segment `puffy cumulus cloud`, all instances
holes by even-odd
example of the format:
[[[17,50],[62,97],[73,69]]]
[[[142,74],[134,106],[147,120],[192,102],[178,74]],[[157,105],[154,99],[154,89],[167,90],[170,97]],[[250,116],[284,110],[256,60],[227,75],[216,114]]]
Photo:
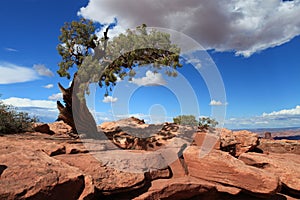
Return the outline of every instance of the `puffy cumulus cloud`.
[[[1,70],[0,77],[0,84],[6,84],[19,83],[31,81],[38,79],[38,77],[34,70],[31,69],[23,66],[19,66],[11,63],[0,63],[0,72]]]
[[[265,113],[261,114],[263,115],[246,118],[231,118],[227,120],[226,121],[225,126],[227,126],[233,128],[270,128],[291,127],[298,127],[300,123],[300,107],[299,105],[294,108],[289,109],[285,109],[268,113]]]
[[[45,108],[56,109],[56,102],[52,101],[44,100],[34,100],[26,98],[10,97],[10,98],[2,100],[4,104],[11,105],[15,107],[21,108],[30,107],[41,108]]]
[[[208,104],[211,106],[223,106],[229,104],[227,103],[223,103],[220,101],[214,100],[210,100],[212,101]]]
[[[128,0],[124,1],[114,0],[90,0],[88,5],[80,9],[78,14],[97,21],[108,24],[114,21],[116,16],[122,31],[126,28],[133,28],[144,23],[149,26],[169,28],[185,33],[198,41],[203,46],[207,49],[214,49],[218,51],[235,51],[237,55],[249,56],[256,52],[272,47],[280,45],[289,41],[296,36],[300,34],[300,0],[287,1],[277,0],[252,0],[248,1],[240,0],[191,0],[187,1],[181,0],[166,0],[154,1],[140,0],[137,4],[137,0]]]
[[[263,115],[261,116],[266,117],[276,117],[280,116],[278,117],[283,116],[294,116],[296,115],[300,117],[300,107],[298,104],[295,108],[289,109],[285,109],[278,111],[274,111],[270,113],[263,113]]]
[[[57,94],[53,94],[47,98],[50,100],[58,100],[63,98],[63,97],[62,93],[55,93]]]
[[[115,98],[111,96],[105,96],[103,100],[102,101],[102,102],[107,103],[113,103],[117,101],[118,99],[119,98]]]
[[[54,87],[54,85],[52,84],[49,84],[42,86],[47,89],[50,89]]]
[[[133,83],[139,86],[152,86],[165,85],[166,83],[166,82],[163,77],[162,74],[158,73],[155,73],[149,70],[146,72],[146,76],[141,78],[132,78],[131,83]]]
[[[35,64],[34,66],[33,64],[33,69],[39,74],[37,75],[43,76],[52,77],[54,76],[53,72],[44,65],[40,64]]]

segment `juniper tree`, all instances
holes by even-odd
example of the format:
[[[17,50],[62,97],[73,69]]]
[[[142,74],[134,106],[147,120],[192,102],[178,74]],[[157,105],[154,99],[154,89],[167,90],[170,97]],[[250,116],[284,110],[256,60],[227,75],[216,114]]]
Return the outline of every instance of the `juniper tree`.
[[[104,29],[102,38],[99,35],[99,31],[102,27],[91,21],[84,18],[79,21],[74,21],[70,23],[66,23],[61,29],[61,34],[59,37],[60,43],[57,47],[58,52],[61,56],[62,60],[59,64],[59,70],[56,72],[62,77],[71,78],[71,69],[76,67],[71,86],[70,88],[66,89],[59,85],[62,92],[65,105],[59,102],[57,102],[60,113],[58,119],[63,120],[71,126],[76,133],[77,124],[89,124],[84,127],[95,127],[87,131],[83,127],[81,132],[96,132],[96,124],[86,105],[85,98],[85,94],[89,94],[89,84],[97,82],[100,87],[105,89],[105,95],[108,95],[117,82],[118,78],[123,79],[128,76],[129,80],[136,74],[135,70],[136,66],[141,66],[151,64],[154,71],[162,69],[163,66],[167,66],[164,71],[169,76],[176,76],[176,69],[182,65],[179,62],[179,56],[180,50],[176,45],[171,43],[170,35],[153,29],[149,31],[144,24],[133,30],[128,29],[127,31],[111,39],[109,37],[110,25]],[[74,122],[74,115],[80,115],[79,120]]]

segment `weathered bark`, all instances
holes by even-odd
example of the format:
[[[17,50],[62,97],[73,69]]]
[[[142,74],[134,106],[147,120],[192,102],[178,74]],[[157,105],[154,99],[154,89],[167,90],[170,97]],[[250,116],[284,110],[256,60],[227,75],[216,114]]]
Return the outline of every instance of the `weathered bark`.
[[[59,101],[57,101],[57,107],[59,111],[59,115],[57,120],[61,120],[63,121],[72,127],[73,131],[73,133],[78,134],[83,134],[87,136],[93,136],[96,132],[97,134],[97,128],[96,123],[86,104],[86,102],[84,99],[82,100],[79,99],[76,94],[78,93],[79,89],[80,82],[77,77],[77,74],[75,73],[70,87],[66,89],[59,83],[58,84],[59,88],[61,91],[63,95],[63,99],[64,105]]]

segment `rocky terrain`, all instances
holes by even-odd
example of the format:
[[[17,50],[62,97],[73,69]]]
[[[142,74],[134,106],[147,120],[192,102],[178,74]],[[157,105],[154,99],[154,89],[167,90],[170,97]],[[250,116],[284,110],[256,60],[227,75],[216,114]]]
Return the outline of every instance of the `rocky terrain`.
[[[160,126],[147,125],[136,119],[131,118],[125,120],[126,124],[125,128],[114,122],[102,124],[98,129],[112,138],[98,140],[86,138],[75,138],[70,135],[71,128],[62,122],[57,122],[50,124],[37,124],[34,133],[0,135],[0,199],[49,199],[58,200],[71,199],[91,200],[95,199],[120,200],[132,199],[136,200],[179,199],[226,199],[230,200],[245,199],[260,199],[285,200],[300,199],[300,141],[260,139],[257,134],[248,131],[212,130],[205,132],[197,132],[190,128],[167,123]],[[143,141],[142,145],[136,144],[139,132],[143,135],[150,130],[159,130],[152,136],[138,141]],[[121,145],[115,145],[117,141]]]

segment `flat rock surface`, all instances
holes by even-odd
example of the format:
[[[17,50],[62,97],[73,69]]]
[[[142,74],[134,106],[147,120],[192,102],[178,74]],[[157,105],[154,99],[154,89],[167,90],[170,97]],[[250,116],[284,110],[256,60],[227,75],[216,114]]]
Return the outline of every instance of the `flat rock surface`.
[[[90,154],[79,154],[75,155],[61,155],[55,156],[55,158],[66,163],[71,166],[81,169],[84,174],[89,175],[93,178],[93,182],[96,188],[104,193],[111,193],[118,192],[123,189],[124,190],[132,190],[137,189],[144,186],[145,178],[144,173],[131,173],[121,172],[117,170],[107,166],[103,165],[101,161],[97,160],[95,157]]]
[[[258,147],[260,149],[264,151],[264,152],[281,153],[291,153],[300,155],[300,141],[298,140],[274,140],[264,139],[260,139],[260,143]]]

